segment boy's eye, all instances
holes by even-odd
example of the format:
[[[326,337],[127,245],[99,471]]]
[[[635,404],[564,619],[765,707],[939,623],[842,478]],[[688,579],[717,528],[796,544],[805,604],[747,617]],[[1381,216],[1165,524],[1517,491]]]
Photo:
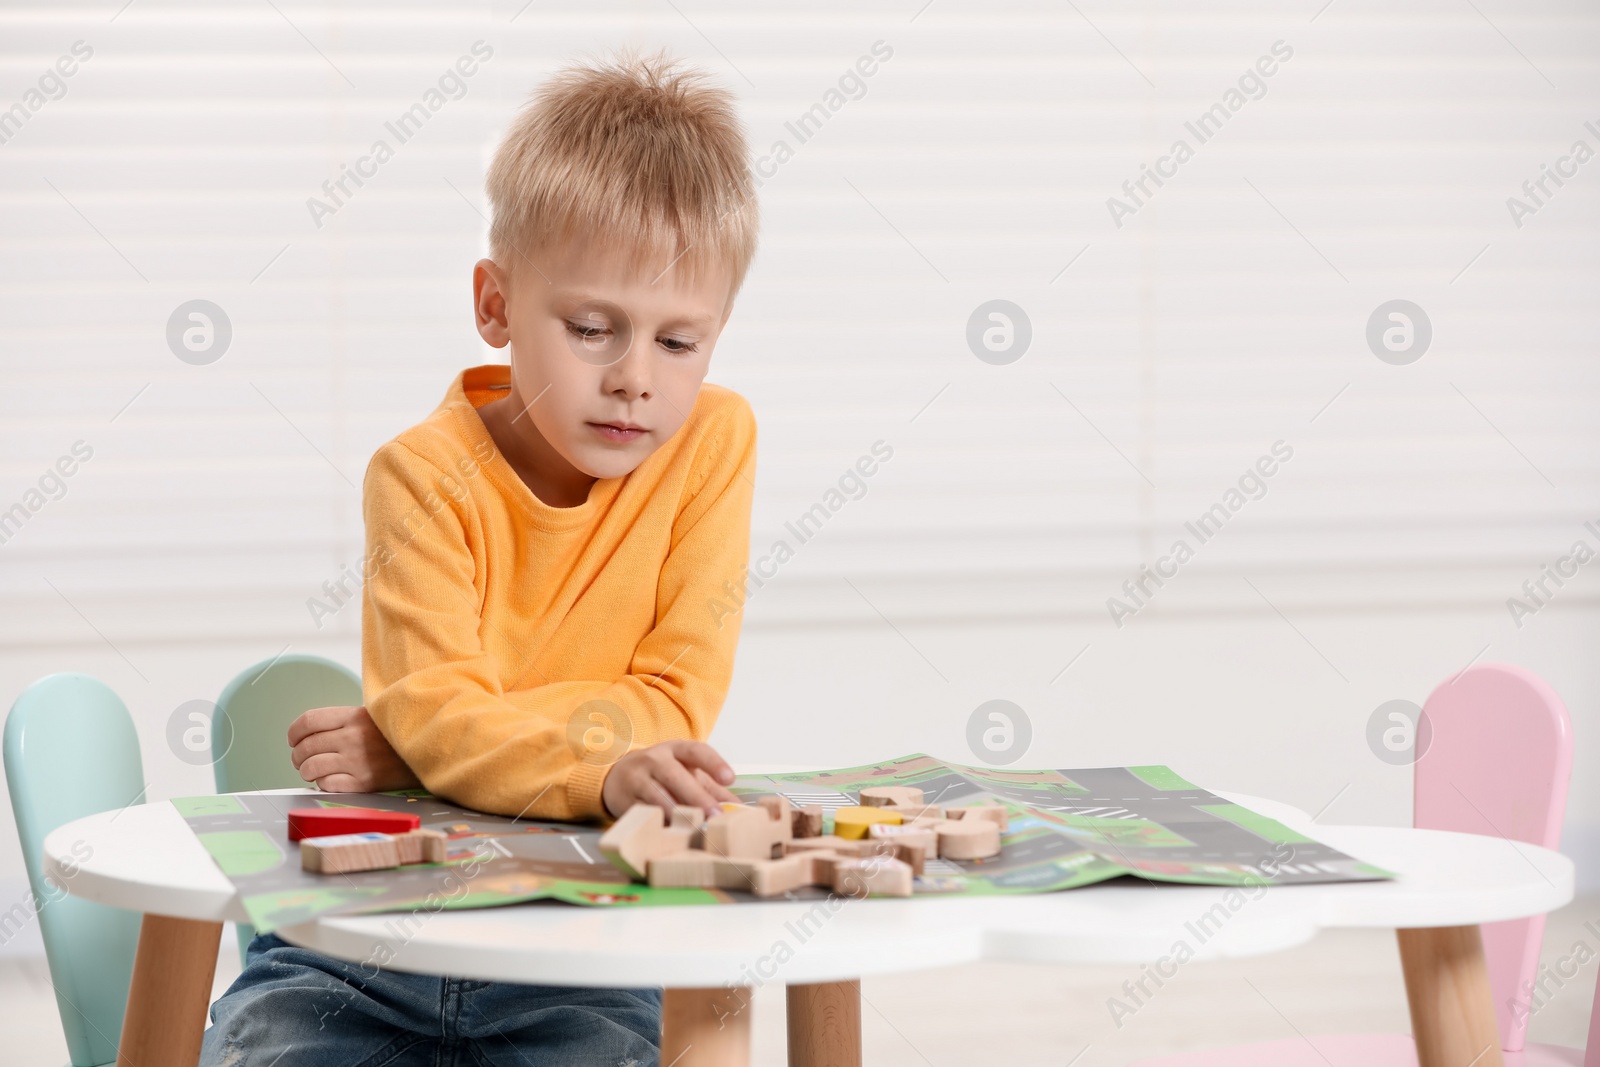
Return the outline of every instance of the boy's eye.
[[[676,338],[664,337],[657,339],[659,343],[669,351],[675,353],[691,353],[697,351],[698,344],[683,341]]]
[[[573,322],[568,320],[566,324],[568,331],[575,336],[587,340],[597,339],[609,332],[606,327],[590,322]]]

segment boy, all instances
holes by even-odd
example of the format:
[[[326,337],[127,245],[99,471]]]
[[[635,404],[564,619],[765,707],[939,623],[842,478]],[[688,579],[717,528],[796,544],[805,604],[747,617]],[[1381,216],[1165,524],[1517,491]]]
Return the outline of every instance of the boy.
[[[705,743],[731,680],[738,626],[719,624],[724,583],[744,581],[757,431],[748,404],[734,392],[701,381],[754,252],[758,219],[745,142],[729,96],[660,56],[563,71],[544,86],[510,129],[487,175],[494,217],[490,255],[473,270],[476,326],[489,345],[509,348],[509,364],[472,367],[457,375],[434,413],[376,451],[363,484],[367,550],[363,604],[363,708],[315,708],[290,728],[294,762],[304,778],[330,790],[380,790],[419,785],[473,809],[515,816],[572,820],[616,818],[635,802],[704,806],[731,799],[732,769]],[[246,969],[213,1008],[202,1063],[290,1063],[361,1065],[655,1063],[661,992],[532,986],[403,974],[344,964],[263,934],[250,947]]]

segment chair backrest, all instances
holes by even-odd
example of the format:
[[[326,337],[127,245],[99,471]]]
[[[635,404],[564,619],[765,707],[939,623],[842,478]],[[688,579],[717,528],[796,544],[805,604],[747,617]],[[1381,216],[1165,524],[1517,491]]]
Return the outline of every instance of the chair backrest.
[[[263,661],[241,672],[225,687],[218,701],[211,730],[214,776],[218,793],[262,789],[308,787],[292,763],[286,733],[291,722],[306,710],[317,707],[362,704],[361,679],[339,663],[317,656],[296,654]],[[248,946],[255,934],[251,925],[239,923],[236,930],[241,963],[246,962]]]
[[[1418,827],[1496,836],[1555,849],[1559,843],[1573,760],[1572,724],[1564,704],[1550,686],[1530,672],[1512,665],[1491,663],[1472,666],[1434,689],[1422,711],[1428,726],[1415,732],[1428,743],[1415,765],[1414,822]],[[1503,1050],[1520,1052],[1524,1047],[1544,923],[1543,915],[1481,926]]]
[[[1591,1015],[1591,1022],[1587,1040],[1584,1067],[1600,1067],[1600,984],[1597,984]]]
[[[212,736],[215,784],[219,793],[264,789],[302,787],[307,785],[293,766],[286,738],[289,724],[305,711],[315,707],[362,704],[360,677],[336,662],[314,655],[286,655],[256,664],[240,673],[223,689],[214,714]]]
[[[47,834],[72,820],[144,801],[145,784],[137,735],[125,705],[109,687],[85,674],[59,673],[40,678],[21,693],[10,710],[4,729],[3,764],[71,1062],[79,1067],[115,1062],[140,926],[138,914],[65,895],[64,889],[44,879],[41,848]]]

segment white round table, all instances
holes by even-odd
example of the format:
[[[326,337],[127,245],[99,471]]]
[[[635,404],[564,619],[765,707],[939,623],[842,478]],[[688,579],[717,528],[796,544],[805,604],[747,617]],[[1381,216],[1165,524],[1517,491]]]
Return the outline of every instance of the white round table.
[[[1501,1060],[1477,924],[1549,912],[1572,900],[1574,865],[1560,853],[1498,838],[1418,829],[1317,825],[1302,811],[1261,797],[1218,794],[1355,857],[1399,874],[1394,881],[1236,889],[1119,881],[1060,892],[1021,896],[768,902],[721,906],[602,909],[546,902],[473,910],[328,918],[276,930],[287,941],[356,963],[485,980],[596,986],[658,985],[667,989],[661,1062],[683,1067],[748,1062],[750,988],[777,982],[789,987],[790,1061],[795,1067],[859,1063],[859,979],[864,976],[983,960],[1151,963],[1180,954],[1200,959],[1246,956],[1297,946],[1325,927],[1397,928],[1421,1067],[1448,1064],[1500,1067]],[[80,819],[57,829],[45,840],[45,870],[74,896],[145,913],[119,1063],[195,1063],[223,921],[249,921],[232,887],[170,802],[156,802]]]

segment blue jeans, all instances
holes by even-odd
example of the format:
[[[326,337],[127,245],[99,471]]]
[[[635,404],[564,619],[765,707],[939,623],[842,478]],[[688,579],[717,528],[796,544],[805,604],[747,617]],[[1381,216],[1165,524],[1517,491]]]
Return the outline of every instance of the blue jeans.
[[[265,934],[251,941],[242,973],[211,1009],[212,1026],[204,1033],[201,1067],[594,1067],[657,1067],[662,992],[658,989],[614,989],[527,985],[408,974],[345,963]]]

